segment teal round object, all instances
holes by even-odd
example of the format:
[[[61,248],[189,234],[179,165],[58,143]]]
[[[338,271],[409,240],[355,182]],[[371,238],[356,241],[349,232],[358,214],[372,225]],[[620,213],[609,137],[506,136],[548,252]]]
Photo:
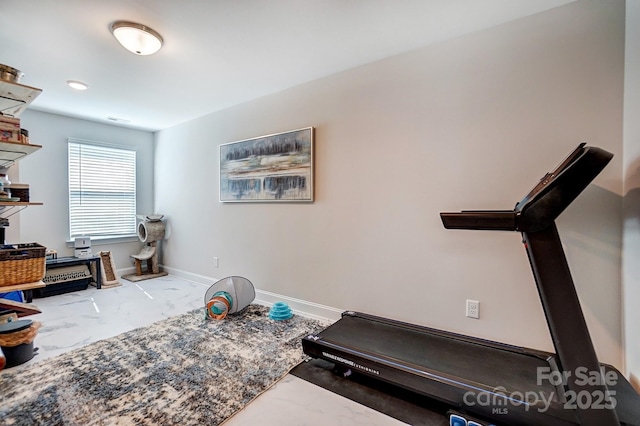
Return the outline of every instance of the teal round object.
[[[294,315],[291,309],[286,303],[282,302],[276,302],[271,308],[269,312],[269,318],[278,321],[291,319],[290,318]]]

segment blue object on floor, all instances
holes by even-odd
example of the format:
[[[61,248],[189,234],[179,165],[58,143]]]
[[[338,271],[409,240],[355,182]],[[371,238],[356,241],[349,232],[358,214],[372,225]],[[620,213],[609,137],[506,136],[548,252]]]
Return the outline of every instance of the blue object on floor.
[[[455,414],[451,414],[450,416],[449,423],[450,426],[467,426],[467,422],[465,418],[461,416]]]
[[[26,302],[25,301],[22,291],[11,291],[13,292],[1,293],[0,294],[0,298],[5,299],[6,299],[22,303]]]
[[[276,302],[272,307],[269,312],[269,318],[273,320],[287,320],[289,319],[294,315],[291,309],[286,303],[282,302]]]

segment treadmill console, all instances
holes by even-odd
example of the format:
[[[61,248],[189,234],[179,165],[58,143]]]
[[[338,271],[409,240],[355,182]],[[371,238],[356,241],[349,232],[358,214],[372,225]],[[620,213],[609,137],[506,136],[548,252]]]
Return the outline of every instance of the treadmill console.
[[[513,210],[499,211],[465,211],[453,213],[440,213],[444,227],[448,229],[507,230],[507,231],[534,232],[548,228],[554,221],[592,181],[610,161],[613,155],[607,151],[581,143],[551,172],[545,174],[531,191],[517,204]]]

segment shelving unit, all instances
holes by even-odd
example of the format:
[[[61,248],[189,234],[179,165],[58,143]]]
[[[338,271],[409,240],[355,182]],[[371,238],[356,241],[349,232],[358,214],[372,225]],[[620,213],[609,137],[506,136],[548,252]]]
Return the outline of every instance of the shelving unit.
[[[43,90],[36,88],[9,81],[0,80],[0,111],[3,115],[17,118]],[[0,168],[5,168],[9,167],[19,160],[29,155],[42,148],[42,145],[26,144],[15,142],[0,141]],[[29,206],[44,204],[40,202],[22,202],[0,201],[0,242],[4,244],[5,228],[8,224],[7,218],[19,212]]]
[[[43,203],[41,202],[8,202],[0,201],[0,207],[8,207],[6,206],[14,207],[19,207],[24,206],[22,207],[37,205],[43,205]]]
[[[0,292],[5,293],[13,291],[22,290],[30,290],[38,288],[42,288],[47,285],[41,280],[36,282],[20,284],[8,286],[0,286]]]
[[[41,280],[35,282],[29,283],[18,284],[9,286],[0,286],[0,293],[7,293],[15,291],[23,291],[24,296],[28,304],[32,302],[33,296],[33,290],[46,287],[46,284]],[[1,298],[0,299],[0,305],[6,305],[4,306],[0,306],[0,311],[2,311],[2,308],[7,308],[6,303],[14,303]],[[38,312],[33,312],[26,315],[30,315],[34,313],[40,313]],[[23,308],[29,306],[31,305],[23,305]],[[21,316],[20,314],[17,315]]]

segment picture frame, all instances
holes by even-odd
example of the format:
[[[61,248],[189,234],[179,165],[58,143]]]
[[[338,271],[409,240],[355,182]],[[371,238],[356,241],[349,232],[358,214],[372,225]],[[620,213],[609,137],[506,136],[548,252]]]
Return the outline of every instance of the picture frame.
[[[219,202],[314,202],[314,127],[308,127],[222,144],[219,148]]]

